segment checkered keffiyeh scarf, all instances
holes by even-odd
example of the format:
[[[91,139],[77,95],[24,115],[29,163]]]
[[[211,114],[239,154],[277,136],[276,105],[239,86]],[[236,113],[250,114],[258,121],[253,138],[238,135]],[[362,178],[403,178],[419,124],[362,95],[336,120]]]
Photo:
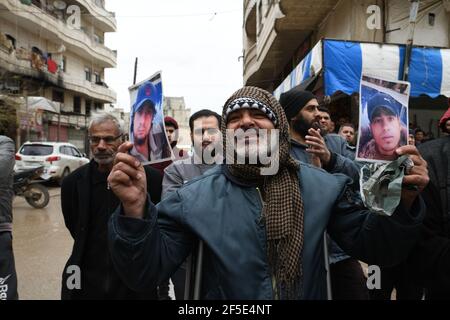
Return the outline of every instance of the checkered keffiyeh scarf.
[[[233,94],[224,105],[221,128],[224,135],[224,146],[226,151],[226,121],[230,106],[234,109],[247,107],[236,106],[236,100],[251,106],[259,105],[271,109],[265,113],[274,115],[273,120],[269,117],[279,131],[279,169],[276,175],[268,176],[262,176],[260,172],[261,168],[256,165],[245,165],[239,164],[227,165],[229,170],[235,177],[251,181],[259,181],[263,188],[263,193],[265,197],[265,215],[268,246],[268,259],[271,270],[276,282],[274,296],[279,299],[298,299],[302,293],[302,254],[304,238],[304,214],[303,201],[300,193],[298,171],[300,166],[290,155],[290,148],[288,122],[280,104],[269,92],[255,87],[244,87]]]

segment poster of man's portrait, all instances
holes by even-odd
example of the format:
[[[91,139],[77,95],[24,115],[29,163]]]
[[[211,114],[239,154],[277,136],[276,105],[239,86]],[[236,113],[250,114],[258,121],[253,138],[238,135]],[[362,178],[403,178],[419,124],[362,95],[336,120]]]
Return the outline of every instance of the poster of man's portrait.
[[[130,128],[130,141],[134,143],[134,148],[129,152],[141,162],[146,164],[168,160],[172,159],[172,152],[169,144],[164,125],[163,102],[161,75],[159,72],[148,79],[129,88],[131,103]]]
[[[363,76],[361,81],[360,92],[360,122],[357,147],[357,160],[361,161],[376,162],[387,162],[392,161],[398,158],[396,151],[400,146],[407,145],[408,133],[408,105],[410,89],[410,83],[402,81],[393,81],[376,78],[368,76]]]

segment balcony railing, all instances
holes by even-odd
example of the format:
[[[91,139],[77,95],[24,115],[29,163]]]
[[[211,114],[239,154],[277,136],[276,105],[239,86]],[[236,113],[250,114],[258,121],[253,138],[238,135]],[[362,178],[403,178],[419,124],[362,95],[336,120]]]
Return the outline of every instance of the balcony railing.
[[[38,81],[42,81],[42,85],[50,83],[56,86],[65,88],[90,97],[92,98],[110,103],[115,102],[116,98],[115,92],[105,86],[84,80],[67,76],[64,72],[58,69],[51,71],[48,65],[44,64],[35,54],[30,53],[28,54],[18,49],[14,51],[10,52],[0,47],[0,68],[5,70],[12,74],[16,74],[22,76],[30,77]]]
[[[40,0],[39,7],[34,5],[25,5],[13,0],[6,0],[4,3],[9,11],[14,12],[14,15],[20,19],[16,20],[18,24],[27,25],[31,22],[38,28],[45,28],[50,36],[49,40],[56,42],[63,41],[65,46],[80,56],[90,59],[94,58],[102,62],[101,67],[116,67],[117,54],[105,46],[94,41],[92,36],[90,36],[82,30],[70,28],[61,16],[56,16],[50,12],[40,8]]]
[[[249,73],[249,69],[255,65],[257,60],[257,45],[256,43],[254,44],[248,48],[246,53],[244,56],[244,75],[246,75]]]
[[[77,0],[78,3],[87,9],[90,14],[99,22],[102,24],[102,29],[106,32],[113,32],[117,30],[117,23],[115,17],[115,13],[107,11],[104,6],[104,1],[92,0]]]

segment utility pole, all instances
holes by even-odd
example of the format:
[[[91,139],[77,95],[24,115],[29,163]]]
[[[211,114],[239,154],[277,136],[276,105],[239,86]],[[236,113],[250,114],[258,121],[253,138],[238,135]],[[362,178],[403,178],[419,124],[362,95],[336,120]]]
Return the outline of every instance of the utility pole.
[[[415,28],[416,24],[418,9],[419,9],[420,1],[418,0],[410,0],[411,4],[410,8],[409,29],[409,33],[408,38],[406,44],[405,57],[403,69],[403,80],[406,81],[408,80],[409,72],[409,68],[414,37]]]
[[[25,102],[26,110],[26,116],[27,120],[26,129],[26,141],[29,141],[30,133],[30,121],[29,112],[28,93],[28,88],[26,82],[24,82],[24,86],[23,90]]]
[[[137,72],[138,62],[138,57],[136,57],[135,62],[134,72],[134,76],[133,85],[137,84],[136,83]]]

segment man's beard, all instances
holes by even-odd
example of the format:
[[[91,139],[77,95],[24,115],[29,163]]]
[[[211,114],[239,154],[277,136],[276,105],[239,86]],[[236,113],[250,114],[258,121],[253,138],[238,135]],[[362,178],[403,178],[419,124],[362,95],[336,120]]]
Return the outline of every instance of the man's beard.
[[[219,147],[217,143],[213,143],[207,144],[209,145],[203,146],[204,145],[198,146],[194,145],[194,155],[196,159],[196,161],[199,161],[204,164],[211,164],[212,160],[215,159],[216,155],[216,149]],[[219,149],[219,154],[221,153]]]
[[[103,165],[107,165],[111,164],[114,160],[116,153],[102,152],[96,152],[98,153],[94,153],[93,158],[94,156],[94,161],[95,161],[99,164]]]
[[[139,138],[135,136],[134,137],[134,144],[139,145],[144,145],[147,139],[147,137],[143,138]]]
[[[308,130],[312,128],[315,129],[321,129],[321,134],[324,135],[322,128],[317,120],[313,120],[313,121],[309,123],[305,119],[301,118],[297,118],[292,124],[292,129],[303,137],[304,137],[309,134]]]
[[[257,130],[253,136],[253,140],[244,142],[242,137],[235,140],[235,146],[234,155],[239,165],[244,159],[245,164],[255,165],[259,166],[264,165],[268,165],[272,156],[279,152],[279,144],[278,135],[274,135],[274,141],[272,141],[270,133],[264,130],[264,133],[259,130]],[[236,140],[240,140],[239,142]]]
[[[177,141],[172,141],[170,144],[170,145],[172,149],[176,147],[177,143]]]
[[[328,134],[328,130],[327,127],[324,126],[319,124],[319,125],[321,132],[320,132],[322,136],[324,136]]]

